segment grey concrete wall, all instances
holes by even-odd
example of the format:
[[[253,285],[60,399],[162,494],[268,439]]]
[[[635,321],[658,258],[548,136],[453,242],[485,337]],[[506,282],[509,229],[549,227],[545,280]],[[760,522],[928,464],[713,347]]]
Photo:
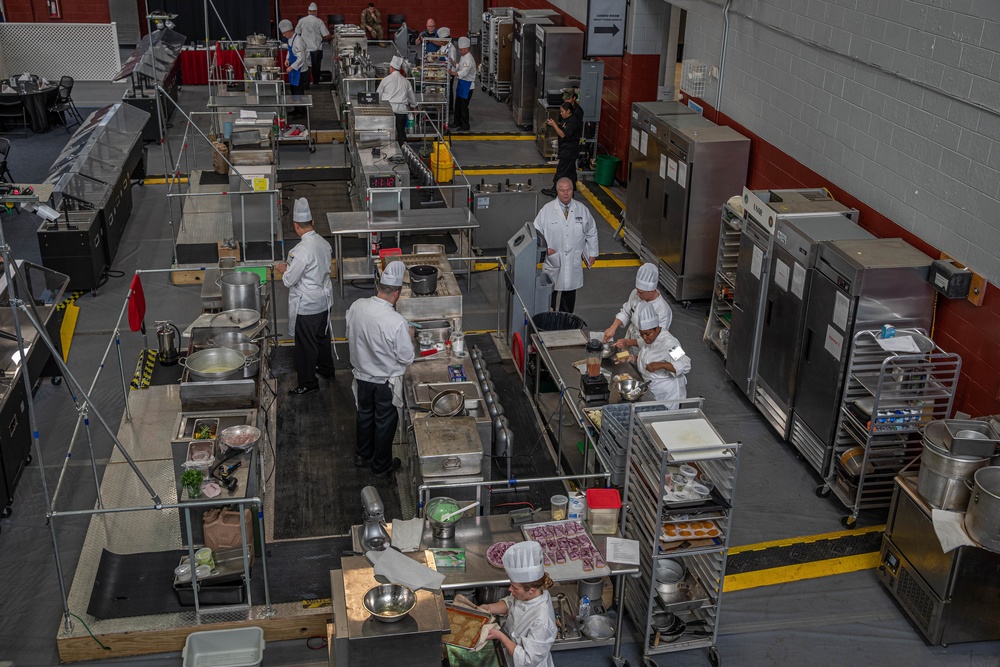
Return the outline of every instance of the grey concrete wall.
[[[717,82],[710,80],[704,99],[740,123],[910,231],[986,275],[995,284],[1000,277],[1000,0],[733,0],[721,105]],[[689,11],[684,56],[719,66],[723,29],[722,4],[707,0],[678,0],[672,3]]]

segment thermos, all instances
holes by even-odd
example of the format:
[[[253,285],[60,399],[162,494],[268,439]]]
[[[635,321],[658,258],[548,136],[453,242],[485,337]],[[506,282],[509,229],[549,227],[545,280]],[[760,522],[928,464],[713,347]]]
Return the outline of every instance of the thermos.
[[[158,352],[157,357],[160,364],[164,366],[170,366],[178,363],[178,344],[181,338],[181,332],[175,325],[168,321],[158,321],[156,330],[158,346]]]

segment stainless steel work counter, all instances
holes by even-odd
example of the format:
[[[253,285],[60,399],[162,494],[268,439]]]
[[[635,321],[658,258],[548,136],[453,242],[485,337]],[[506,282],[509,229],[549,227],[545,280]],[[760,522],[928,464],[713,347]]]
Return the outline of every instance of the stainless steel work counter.
[[[580,380],[581,372],[572,364],[586,359],[585,344],[554,347],[547,346],[540,340],[538,334],[532,334],[531,340],[541,362],[548,371],[559,390],[559,393],[541,393],[540,388],[540,373],[536,373],[532,395],[541,413],[546,416],[560,410],[569,412],[571,419],[562,418],[552,424],[555,434],[556,465],[562,468],[563,464],[569,464],[570,471],[575,474],[588,474],[594,472],[596,439],[587,427],[589,422],[583,412],[584,409],[591,409],[624,402],[609,381],[610,398],[605,401],[583,402],[579,394]],[[613,363],[613,359],[604,359],[601,367],[612,375],[627,373],[640,380],[639,371],[629,362]],[[582,465],[575,444],[581,441],[585,443]],[[655,400],[648,391],[637,403]],[[570,447],[562,447],[566,442]],[[562,391],[568,388],[572,391]]]
[[[429,210],[402,210],[389,216],[360,211],[327,213],[327,220],[334,242],[335,257],[337,264],[337,278],[341,296],[343,299],[345,280],[362,279],[371,279],[374,274],[373,258],[367,250],[364,257],[351,259],[350,263],[344,261],[342,239],[344,235],[395,234],[398,240],[403,233],[438,233],[457,232],[459,253],[467,257],[471,251],[471,232],[480,225],[467,208],[440,208]],[[472,267],[471,262],[467,262],[466,279],[470,280]]]
[[[512,528],[507,514],[460,519],[457,523],[455,538],[450,540],[434,538],[429,524],[425,522],[420,546],[422,550],[430,548],[464,548],[466,552],[466,566],[464,571],[444,571],[446,576],[442,586],[443,590],[472,588],[484,586],[505,586],[511,583],[504,570],[490,565],[486,558],[486,551],[495,543],[505,541],[525,541],[520,525]],[[612,577],[638,573],[638,566],[608,562]],[[591,535],[594,543],[607,560],[607,535]],[[549,512],[540,512],[532,523],[548,521],[550,517]]]

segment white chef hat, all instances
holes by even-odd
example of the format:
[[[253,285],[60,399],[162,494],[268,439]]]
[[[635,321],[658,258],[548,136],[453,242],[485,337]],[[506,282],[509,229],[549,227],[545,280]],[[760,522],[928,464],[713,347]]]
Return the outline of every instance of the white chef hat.
[[[279,22],[278,27],[278,32],[282,33],[293,30],[293,26],[290,20],[284,19]]]
[[[316,3],[312,2],[308,7],[308,11],[318,11],[318,7]]]
[[[653,329],[660,325],[660,320],[659,315],[651,303],[645,302],[638,307],[636,314],[636,321],[638,328],[642,331]]]
[[[402,70],[403,65],[404,61],[402,57],[398,55],[391,57],[390,63],[390,67],[397,70]]]
[[[451,33],[449,27],[442,27],[437,29],[437,37],[442,38],[450,38]]]
[[[405,266],[401,261],[394,261],[387,265],[382,273],[380,281],[383,285],[399,287],[402,286]]]
[[[309,204],[306,198],[295,199],[293,213],[293,221],[298,223],[307,222],[311,222],[313,218]]]
[[[463,36],[458,39],[458,47],[461,49],[465,49],[470,48],[471,42],[468,37]]]
[[[658,283],[659,273],[656,265],[649,263],[645,263],[637,271],[635,283],[635,288],[639,290],[647,291],[656,290]]]
[[[541,545],[535,541],[523,541],[513,545],[503,554],[502,561],[505,570],[512,582],[521,583],[535,582],[543,577],[545,573]]]

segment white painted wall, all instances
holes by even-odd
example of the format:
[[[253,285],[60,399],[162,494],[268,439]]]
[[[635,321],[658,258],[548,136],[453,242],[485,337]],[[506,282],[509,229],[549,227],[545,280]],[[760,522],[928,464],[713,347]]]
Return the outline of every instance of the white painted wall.
[[[720,106],[718,82],[709,79],[705,99],[748,128],[923,239],[986,275],[993,283],[1000,279],[1000,0],[733,0],[723,96]],[[722,4],[713,0],[675,0],[671,3],[688,10],[685,56],[719,66],[723,31]]]

